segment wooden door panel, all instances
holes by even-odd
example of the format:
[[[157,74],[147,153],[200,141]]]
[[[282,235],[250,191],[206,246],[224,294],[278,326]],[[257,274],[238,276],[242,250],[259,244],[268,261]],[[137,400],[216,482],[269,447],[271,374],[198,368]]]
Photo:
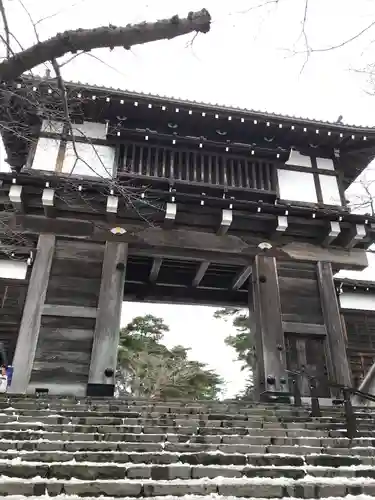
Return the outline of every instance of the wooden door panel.
[[[310,377],[315,377],[317,384],[317,388],[319,397],[329,397],[330,393],[328,385],[328,381],[325,350],[325,341],[324,337],[315,336],[311,337],[299,334],[286,334],[287,365],[287,369],[293,371],[306,373]],[[310,396],[309,379],[306,375],[306,377],[300,377],[300,388],[302,396]]]

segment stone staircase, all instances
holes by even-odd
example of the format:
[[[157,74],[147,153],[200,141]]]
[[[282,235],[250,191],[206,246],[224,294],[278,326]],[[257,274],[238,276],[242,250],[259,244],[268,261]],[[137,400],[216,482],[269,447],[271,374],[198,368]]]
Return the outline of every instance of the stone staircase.
[[[43,397],[37,398],[4,395],[0,400],[0,498],[55,498],[60,499],[93,498],[176,497],[188,495],[199,500],[204,496],[248,498],[323,498],[356,495],[375,497],[375,413],[369,408],[358,409],[359,437],[351,441],[345,437],[345,419],[341,408],[323,408],[321,418],[312,418],[308,408],[297,408],[287,405],[264,404],[156,402],[115,400],[96,400]]]

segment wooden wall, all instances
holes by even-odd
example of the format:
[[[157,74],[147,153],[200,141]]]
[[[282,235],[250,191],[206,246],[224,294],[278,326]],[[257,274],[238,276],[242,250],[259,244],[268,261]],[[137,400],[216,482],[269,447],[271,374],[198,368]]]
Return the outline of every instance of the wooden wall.
[[[8,360],[7,358],[8,364],[12,362],[17,341],[27,290],[28,284],[27,280],[5,279],[0,279],[0,340],[4,345]]]
[[[59,392],[68,392],[79,395],[85,392],[87,384],[98,302],[104,250],[104,245],[97,243],[85,242],[77,240],[57,239],[45,303],[41,320],[41,325],[30,383],[30,390],[40,387],[49,387],[51,391],[56,391],[59,385]]]
[[[321,397],[328,397],[330,393],[328,385],[329,380],[344,384],[350,383],[350,372],[346,352],[345,335],[342,327],[331,267],[328,263],[308,263],[292,261],[280,261],[278,265],[278,274],[281,304],[281,309],[286,351],[286,363],[289,370],[307,373],[317,379],[319,392]],[[300,388],[303,393],[309,394],[309,385],[306,380],[305,387]]]
[[[343,321],[345,322],[347,341],[347,350],[352,376],[352,382],[354,387],[358,387],[369,369],[375,361],[375,311],[342,310]]]
[[[324,321],[317,278],[316,265],[313,263],[308,263],[292,261],[278,261],[277,265],[281,303],[282,317],[283,322],[287,322],[303,324],[312,324],[323,325]]]

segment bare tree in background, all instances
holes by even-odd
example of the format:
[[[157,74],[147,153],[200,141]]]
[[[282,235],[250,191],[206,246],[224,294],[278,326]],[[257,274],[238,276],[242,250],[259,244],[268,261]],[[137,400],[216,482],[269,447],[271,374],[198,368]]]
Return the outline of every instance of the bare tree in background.
[[[83,54],[90,54],[93,49],[121,47],[125,50],[129,50],[134,46],[165,39],[170,39],[191,33],[195,36],[199,33],[208,33],[211,21],[210,14],[204,9],[197,12],[189,12],[185,18],[180,18],[176,15],[168,19],[164,19],[154,22],[146,22],[121,26],[100,26],[93,29],[79,29],[62,32],[46,40],[42,40],[38,32],[39,24],[46,19],[34,20],[22,0],[17,0],[25,12],[32,26],[35,37],[35,44],[29,47],[22,47],[13,28],[8,21],[6,0],[0,0],[0,18],[4,27],[0,32],[0,42],[3,46],[5,56],[0,63],[0,83],[3,87],[0,91],[0,131],[2,136],[21,137],[30,144],[34,139],[30,136],[27,123],[19,113],[13,113],[12,104],[16,95],[6,86],[26,74],[33,76],[33,69],[41,65],[45,66],[45,77],[49,84],[58,94],[59,106],[51,110],[35,94],[24,97],[29,107],[33,107],[36,114],[53,123],[57,121],[65,123],[75,157],[71,173],[73,175],[77,162],[85,164],[92,176],[99,177],[105,188],[115,189],[117,194],[125,198],[127,203],[134,206],[136,202],[135,195],[110,176],[102,175],[106,168],[94,146],[95,154],[101,164],[100,172],[87,160],[80,155],[74,137],[80,131],[73,126],[67,91],[62,74],[62,68],[73,59]],[[9,223],[13,215],[13,208],[9,205],[0,213],[0,228],[2,249],[9,248],[9,257],[17,258],[11,247],[26,246],[30,243],[21,233],[10,227]],[[56,196],[69,204],[70,194],[77,194],[77,187],[74,182],[66,182],[63,188],[56,192]],[[14,164],[8,150],[8,161],[13,171],[18,172],[23,165]],[[92,202],[82,189],[80,195],[89,208],[94,210]],[[71,57],[62,61],[61,57],[71,54]]]

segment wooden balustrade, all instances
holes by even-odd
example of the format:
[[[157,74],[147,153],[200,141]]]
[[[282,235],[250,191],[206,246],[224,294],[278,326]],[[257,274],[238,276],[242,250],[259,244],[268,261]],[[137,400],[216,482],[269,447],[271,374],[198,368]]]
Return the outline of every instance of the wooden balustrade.
[[[227,187],[275,192],[275,172],[276,166],[270,161],[257,159],[252,157],[236,155],[228,153],[217,153],[200,150],[183,150],[175,148],[162,146],[127,143],[124,147],[122,158],[120,158],[120,172],[134,176],[142,176],[170,179],[176,181],[182,181]]]

